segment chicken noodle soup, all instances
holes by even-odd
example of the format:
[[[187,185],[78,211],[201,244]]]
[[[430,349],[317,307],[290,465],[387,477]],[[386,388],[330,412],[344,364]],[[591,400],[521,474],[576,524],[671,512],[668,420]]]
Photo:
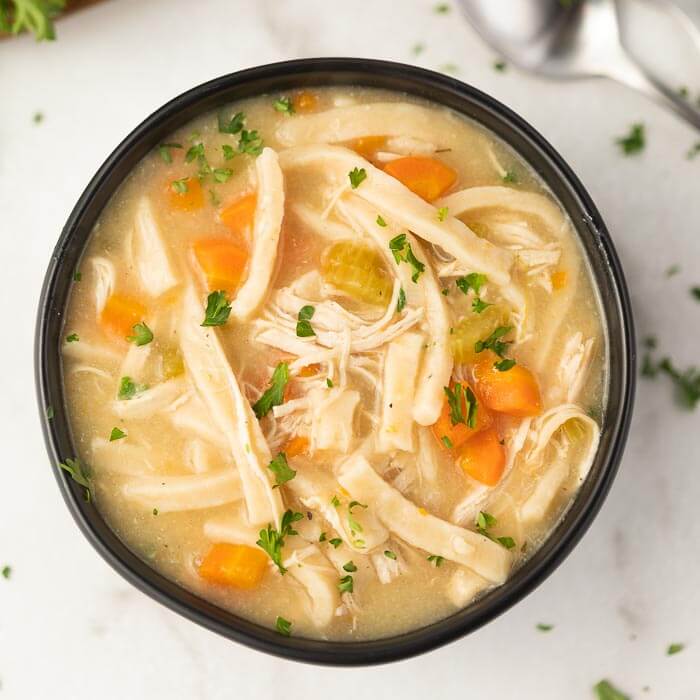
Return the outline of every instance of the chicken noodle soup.
[[[445,108],[401,94],[357,88],[329,88],[249,99],[193,121],[142,161],[105,208],[83,256],[66,314],[62,364],[77,455],[64,463],[127,545],[166,576],[218,605],[285,634],[342,640],[375,638],[413,629],[449,615],[505,581],[547,537],[572,501],[596,455],[605,382],[605,337],[591,276],[568,218],[525,161],[484,128]]]

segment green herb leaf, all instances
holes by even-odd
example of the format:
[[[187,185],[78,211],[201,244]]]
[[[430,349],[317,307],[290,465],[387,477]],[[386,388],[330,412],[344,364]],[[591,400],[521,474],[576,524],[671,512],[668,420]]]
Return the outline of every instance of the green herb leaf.
[[[298,314],[298,319],[296,327],[296,335],[299,337],[310,337],[316,335],[309,320],[312,319],[316,309],[310,305],[305,305],[300,310]]]
[[[331,500],[331,505],[332,505],[336,508],[340,506],[340,501],[336,495],[334,495]]]
[[[508,170],[502,178],[502,182],[506,184],[514,184],[518,182],[518,178],[516,172],[513,170]]]
[[[280,486],[296,477],[296,471],[289,467],[286,456],[284,452],[280,452],[276,457],[271,460],[268,466],[271,471],[275,474],[276,486]]]
[[[288,115],[292,115],[295,110],[292,101],[289,97],[283,97],[274,101],[273,106],[276,111],[284,113]]]
[[[141,346],[146,345],[153,341],[154,336],[152,332],[145,322],[141,322],[134,325],[132,328],[134,335],[127,338],[130,342],[132,342],[137,346]]]
[[[435,568],[440,567],[444,560],[444,557],[437,555],[429,555],[427,558],[428,561],[434,564]]]
[[[127,434],[117,427],[114,427],[111,432],[109,439],[110,442],[125,438]]]
[[[323,542],[326,541],[327,537],[326,532],[321,532],[318,540],[319,542]]]
[[[342,543],[342,539],[340,538],[333,538],[329,540],[329,544],[330,544],[335,548],[337,549]]]
[[[448,387],[444,387],[444,391],[447,398],[450,411],[450,418],[453,426],[462,423],[471,428],[476,427],[477,401],[475,395],[469,386],[465,387],[460,383],[456,383],[453,390]]]
[[[398,235],[389,241],[389,247],[397,263],[404,262],[408,263],[413,269],[412,280],[415,284],[425,269],[425,265],[415,257],[410,244],[407,239],[407,235],[404,233]]]
[[[690,293],[693,298],[698,301],[700,301],[700,286],[695,286],[690,289]]]
[[[35,112],[32,118],[33,123],[38,125],[39,124],[43,122],[44,118],[44,114],[41,112]]]
[[[203,327],[220,326],[226,323],[229,317],[231,310],[231,306],[226,297],[225,291],[220,290],[212,292],[208,295],[205,313],[205,317],[201,325]]]
[[[594,691],[597,695],[598,700],[631,700],[631,698],[617,689],[607,680],[602,680],[594,686]]]
[[[236,156],[237,152],[233,148],[233,147],[227,144],[222,145],[222,150],[224,158],[227,161],[232,159]]]
[[[494,363],[494,366],[498,371],[503,372],[510,370],[516,364],[515,360],[506,358],[501,360]]]
[[[479,273],[471,273],[467,275],[456,279],[455,282],[456,285],[466,296],[471,288],[477,296],[478,295],[482,286],[489,280],[486,275]]]
[[[641,123],[633,124],[628,135],[615,140],[616,144],[619,145],[623,153],[627,155],[637,154],[643,150],[645,146],[645,126]]]
[[[352,593],[354,588],[353,583],[353,577],[350,575],[346,575],[340,579],[338,586],[339,591],[342,593]]]
[[[175,192],[179,194],[184,194],[189,190],[187,182],[190,178],[186,177],[171,182],[171,189]]]
[[[351,510],[356,507],[360,507],[364,509],[366,509],[369,507],[365,504],[363,504],[356,500],[354,500],[349,503],[348,508],[349,511],[353,511]]]
[[[437,14],[446,14],[450,12],[450,5],[446,3],[440,3],[434,6],[434,12]]]
[[[265,391],[258,401],[253,405],[253,409],[258,419],[265,417],[273,407],[282,404],[284,400],[284,391],[289,380],[288,363],[282,362],[276,366],[271,379],[269,388]]]
[[[478,529],[482,530],[486,530],[496,525],[498,520],[493,516],[486,512],[480,511],[477,517],[476,524]]]
[[[68,343],[77,342],[79,341],[79,337],[77,333],[72,333],[66,337],[66,342]]]
[[[389,550],[385,550],[384,553],[385,556],[390,559],[395,560],[397,559],[397,556],[393,551]]]
[[[64,463],[59,463],[59,467],[70,474],[71,478],[85,489],[84,499],[88,502],[90,502],[91,498],[89,479],[87,473],[80,460],[76,457],[75,459],[66,459]]]
[[[153,508],[152,510],[152,514],[153,516],[157,516],[159,513],[158,509],[157,508]]]
[[[700,372],[696,367],[691,367],[684,371],[676,369],[669,358],[663,358],[658,365],[658,371],[663,372],[672,379],[676,389],[676,394],[680,404],[685,408],[691,410],[695,408],[700,398]]]
[[[184,147],[178,143],[165,143],[158,146],[158,151],[161,158],[165,163],[170,164],[172,163],[172,158],[171,149],[175,148],[180,149]]]
[[[498,72],[505,72],[505,71],[507,67],[507,63],[504,61],[499,59],[493,62],[493,68]]]
[[[263,549],[278,568],[283,576],[287,571],[282,562],[282,550],[287,536],[298,535],[297,531],[292,528],[293,523],[303,519],[303,514],[288,509],[282,517],[279,531],[268,524],[266,529],[260,530],[259,535],[259,540],[255,543]]]
[[[677,275],[681,270],[681,266],[677,264],[673,264],[675,265],[672,265],[668,268],[667,269],[665,273],[667,277],[671,277]]]
[[[448,215],[448,207],[440,207],[438,210],[437,214],[438,220],[443,223],[446,219]]]
[[[453,444],[451,440],[447,435],[442,435],[441,440],[445,446],[449,449],[453,449]]]
[[[2,577],[8,580],[10,579],[12,572],[12,568],[8,565],[4,565],[6,566],[3,566],[1,571]]]
[[[54,409],[52,405],[48,405],[46,408],[45,412],[45,416],[47,420],[52,420],[54,417]]]
[[[381,227],[386,227],[387,225],[386,221],[385,221],[381,215],[378,215],[376,221],[377,224]]]
[[[692,160],[700,154],[700,141],[697,142],[691,147],[686,154],[687,159]]]
[[[276,631],[280,634],[287,637],[291,635],[291,629],[292,623],[281,616],[277,616],[275,624]]]
[[[412,55],[417,56],[424,52],[425,48],[425,45],[421,43],[415,43],[411,49]]]
[[[497,518],[486,512],[480,511],[477,517],[475,524],[478,532],[489,539],[500,544],[507,549],[511,549],[515,547],[516,543],[512,537],[494,537],[488,530],[497,524]]]
[[[342,568],[347,572],[354,572],[358,571],[356,566],[352,560],[351,560],[344,564]]]
[[[256,130],[248,131],[244,129],[241,132],[238,148],[239,153],[257,156],[262,152],[264,146],[263,139]]]
[[[356,166],[353,170],[348,173],[348,174],[352,189],[355,189],[366,179],[367,175],[365,168],[358,169]]]
[[[491,349],[498,357],[503,357],[506,350],[510,342],[504,342],[499,339],[508,334],[512,330],[512,326],[498,326],[486,340],[480,340],[475,343],[475,352],[479,353],[486,349]]]
[[[243,112],[239,112],[233,115],[230,119],[226,117],[223,111],[217,115],[218,129],[220,133],[232,134],[233,135],[238,134],[242,130],[245,123],[245,116]]]
[[[406,294],[402,286],[399,291],[396,309],[398,314],[405,308],[406,304]]]
[[[554,626],[550,624],[543,623],[539,623],[535,626],[537,630],[543,632],[548,632],[552,630],[553,630]]]
[[[214,179],[217,183],[224,183],[228,181],[234,172],[229,168],[216,168],[212,171]]]
[[[73,281],[76,282],[80,282],[82,278],[82,274],[80,271],[76,270],[73,274]]]
[[[472,310],[476,313],[480,314],[487,308],[493,304],[485,302],[479,297],[474,297],[472,304]]]
[[[496,540],[498,542],[507,549],[511,549],[515,547],[516,543],[512,537],[497,537]]]
[[[130,377],[126,376],[121,378],[118,391],[118,400],[130,400],[147,389],[147,385],[136,384]]]
[[[329,378],[326,379],[326,384],[328,388],[333,388],[334,384],[332,380]]]
[[[449,294],[449,289],[447,288],[445,288],[441,290],[441,294],[444,296],[448,296]]]
[[[666,654],[670,656],[682,652],[685,647],[685,645],[681,643],[672,643],[667,647]]]
[[[0,3],[0,32],[18,34],[25,31],[33,33],[36,41],[55,40],[55,32],[53,20],[66,6],[66,0],[15,0],[11,2],[3,0]]]
[[[205,150],[204,143],[200,142],[191,146],[187,151],[185,157],[185,162],[190,163],[196,159],[205,155]]]

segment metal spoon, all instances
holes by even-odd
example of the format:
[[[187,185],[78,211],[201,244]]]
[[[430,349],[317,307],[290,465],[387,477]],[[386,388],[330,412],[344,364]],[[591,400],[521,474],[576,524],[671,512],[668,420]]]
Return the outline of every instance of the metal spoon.
[[[671,109],[700,130],[700,111],[673,89],[661,82],[636,63],[624,47],[621,36],[618,8],[615,0],[509,0],[506,11],[504,3],[491,0],[460,0],[464,12],[478,33],[500,54],[519,67],[551,78],[564,79],[598,77],[609,77],[635,89]],[[673,5],[657,0],[660,8],[667,13],[672,13],[678,25],[688,32],[697,47],[700,59],[700,33],[688,17]]]

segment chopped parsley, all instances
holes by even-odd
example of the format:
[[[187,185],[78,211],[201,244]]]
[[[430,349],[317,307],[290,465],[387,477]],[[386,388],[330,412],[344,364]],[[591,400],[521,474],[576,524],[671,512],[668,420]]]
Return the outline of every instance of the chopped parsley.
[[[449,289],[447,288],[445,288],[441,290],[441,294],[444,296],[448,296],[449,294]]]
[[[253,405],[253,409],[256,415],[259,419],[265,416],[274,406],[281,405],[284,401],[284,391],[289,380],[288,364],[285,362],[281,362],[276,367],[271,378],[270,385],[257,402]]]
[[[386,227],[387,225],[386,221],[385,221],[381,215],[378,215],[376,221],[377,225],[381,227]]]
[[[507,63],[500,59],[493,62],[493,68],[498,72],[505,72],[505,71],[507,67]]]
[[[88,475],[80,460],[77,457],[74,459],[67,458],[64,463],[59,463],[59,467],[68,473],[74,481],[85,489],[84,497],[86,502],[90,502],[91,498],[90,486],[89,482]]]
[[[621,149],[625,155],[632,155],[641,152],[645,146],[645,126],[641,123],[633,124],[628,135],[623,137],[618,138],[615,142]]]
[[[412,54],[416,56],[420,55],[425,49],[425,45],[421,43],[417,43],[415,44],[414,44],[411,50]]]
[[[469,386],[465,387],[460,383],[456,383],[453,390],[448,387],[444,387],[444,391],[447,398],[450,412],[450,419],[453,426],[462,423],[473,429],[476,425],[477,405],[477,401],[473,392]]]
[[[187,151],[185,157],[185,162],[190,163],[196,159],[205,157],[205,148],[203,142],[198,142],[190,147]]]
[[[290,636],[292,623],[281,616],[277,616],[275,624],[276,631],[280,634],[284,636]]]
[[[10,578],[12,573],[12,568],[8,565],[4,565],[1,571],[1,573],[3,578],[8,579]]]
[[[358,169],[356,166],[353,170],[348,173],[348,175],[352,190],[355,189],[366,179],[367,175],[366,170],[363,168]]]
[[[616,688],[607,680],[603,680],[595,685],[593,689],[597,696],[598,700],[632,700],[629,696],[623,693]]]
[[[73,274],[73,281],[76,282],[80,282],[82,278],[82,274],[80,271],[76,270]]]
[[[328,388],[333,388],[334,384],[332,380],[329,378],[326,379],[326,384]]]
[[[516,363],[516,360],[505,358],[501,360],[494,363],[494,366],[498,371],[503,372],[510,370]]]
[[[224,159],[228,161],[232,159],[236,156],[236,152],[233,147],[225,143],[222,147],[222,151]]]
[[[242,129],[238,145],[238,151],[239,153],[257,156],[262,152],[264,146],[262,137],[259,134],[257,130],[248,131],[244,129]]]
[[[110,434],[109,440],[110,442],[125,438],[128,435],[118,427],[114,427]]]
[[[51,420],[54,418],[55,412],[54,414],[54,409],[52,405],[48,405],[46,408],[45,412],[45,416],[47,420]]]
[[[352,559],[345,564],[342,567],[344,571],[352,573],[357,571],[357,568]]]
[[[389,241],[389,247],[397,263],[404,262],[408,263],[413,269],[412,280],[415,284],[425,269],[425,265],[415,257],[410,244],[407,239],[407,235],[403,232]]]
[[[348,508],[350,512],[355,507],[360,507],[366,509],[368,508],[368,506],[359,502],[359,501],[354,500],[349,503]]]
[[[406,304],[406,294],[402,286],[399,291],[396,309],[398,314],[405,308]]]
[[[444,560],[444,557],[437,555],[429,555],[426,560],[432,563],[433,563],[436,568],[441,566]]]
[[[287,97],[283,97],[274,101],[273,104],[274,109],[279,112],[284,113],[287,115],[292,115],[295,110],[291,98]]]
[[[334,495],[331,500],[331,505],[332,505],[336,508],[340,506],[340,501],[336,495]]]
[[[326,541],[327,537],[326,532],[321,532],[318,539],[319,542],[323,542]]]
[[[642,376],[649,378],[655,378],[660,372],[665,374],[673,381],[677,400],[682,407],[690,410],[694,410],[700,399],[700,371],[695,367],[690,367],[684,371],[678,370],[669,358],[665,357],[657,363],[652,359],[651,353],[647,352],[644,356],[641,371]],[[655,344],[647,346],[650,350],[654,350]]]
[[[221,184],[227,182],[230,178],[234,172],[229,168],[214,168],[212,172],[215,181]]]
[[[502,182],[506,184],[514,184],[518,182],[518,176],[514,170],[508,170],[502,178]]]
[[[506,536],[498,537],[494,537],[488,530],[497,524],[497,519],[492,515],[486,512],[480,511],[475,522],[476,528],[478,533],[487,538],[502,545],[506,549],[513,549],[516,545],[515,540],[511,537]]]
[[[685,645],[681,643],[672,643],[667,647],[666,654],[670,656],[682,652],[685,647]]]
[[[342,543],[342,539],[340,538],[333,538],[329,540],[329,544],[333,546],[333,547],[337,549]]]
[[[279,531],[274,528],[269,523],[266,529],[260,530],[259,535],[260,539],[257,540],[256,544],[267,553],[270,558],[277,567],[283,576],[287,570],[282,563],[282,548],[284,545],[286,537],[299,534],[292,527],[293,523],[303,519],[303,514],[288,509],[282,517]]]
[[[268,468],[274,473],[276,482],[275,487],[281,486],[291,480],[296,476],[296,471],[289,467],[286,456],[284,452],[280,452],[277,456],[270,461]]]
[[[442,72],[454,74],[459,72],[459,68],[457,64],[449,62],[439,67]]]
[[[397,559],[397,556],[393,551],[389,550],[385,550],[384,552],[384,556],[390,559],[395,560]]]
[[[498,326],[488,338],[484,340],[480,340],[475,343],[475,352],[479,353],[486,349],[492,350],[497,355],[502,358],[504,355],[510,342],[508,341],[501,341],[500,339],[506,335],[512,330],[512,326]]]
[[[165,163],[170,164],[172,163],[172,158],[171,149],[175,148],[180,149],[184,147],[178,143],[165,143],[158,146],[158,152],[161,158]]]
[[[674,265],[669,266],[666,271],[665,273],[667,277],[671,277],[677,275],[681,270],[681,266],[677,264],[672,264]]]
[[[690,289],[690,293],[693,298],[698,301],[700,301],[700,286],[695,286]]]
[[[480,314],[487,308],[493,304],[485,302],[479,297],[475,297],[472,302],[472,309],[475,313]]]
[[[686,154],[687,159],[692,160],[700,154],[700,141],[694,143],[692,147],[690,148]]]
[[[689,91],[688,87],[683,85],[678,88],[678,92],[679,96],[683,99],[688,99],[689,95]]]
[[[453,449],[453,444],[449,437],[446,435],[441,436],[441,440],[445,446],[449,449]]]
[[[154,507],[152,510],[152,512],[153,516],[157,516],[159,513],[158,509]]]
[[[543,632],[548,632],[552,630],[553,630],[554,626],[550,624],[543,623],[539,623],[535,626],[537,630]]]
[[[486,275],[479,273],[471,273],[467,275],[456,279],[455,282],[456,285],[466,296],[471,288],[477,296],[478,295],[482,286],[489,280]]]
[[[228,120],[223,112],[219,112],[217,119],[219,132],[233,135],[238,134],[242,130],[245,123],[245,115],[242,111],[235,114]]]
[[[171,182],[171,189],[178,194],[184,194],[188,192],[188,187],[187,182],[189,178],[185,177]]]
[[[205,327],[218,326],[225,324],[229,317],[231,310],[231,306],[226,297],[225,291],[221,290],[212,292],[208,295],[205,316],[201,326]]]
[[[296,327],[296,335],[299,337],[308,337],[315,336],[316,334],[311,325],[310,320],[312,319],[316,309],[310,305],[305,305],[300,310],[298,314],[298,319]]]
[[[440,207],[437,212],[437,217],[440,222],[444,222],[446,219],[448,215],[448,207]]]
[[[340,579],[338,584],[338,588],[341,593],[353,593],[353,577],[348,574]]]
[[[130,400],[147,389],[147,385],[136,384],[130,377],[126,376],[121,378],[118,391],[118,400]]]
[[[137,346],[143,346],[152,342],[154,337],[152,332],[145,322],[135,324],[132,328],[134,335],[132,336],[128,336],[127,340],[134,343]]]
[[[32,120],[34,124],[38,124],[42,123],[44,119],[44,115],[43,113],[38,111],[33,114]]]
[[[77,333],[72,333],[66,337],[66,342],[68,343],[77,342],[79,341],[79,337]]]
[[[450,12],[451,8],[449,4],[445,3],[440,3],[434,6],[434,12],[437,14],[446,14]]]

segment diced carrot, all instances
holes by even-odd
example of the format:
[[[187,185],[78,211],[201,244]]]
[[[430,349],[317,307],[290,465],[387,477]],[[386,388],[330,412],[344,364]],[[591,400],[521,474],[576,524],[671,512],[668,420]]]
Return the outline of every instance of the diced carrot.
[[[504,446],[500,443],[496,428],[490,427],[473,437],[458,451],[457,463],[467,475],[488,486],[495,486],[499,481],[504,471],[506,459]]]
[[[248,253],[226,238],[217,237],[196,240],[192,246],[194,254],[198,264],[206,278],[209,291],[225,290],[231,294],[236,291],[243,275],[248,257]]]
[[[401,158],[388,162],[384,168],[386,172],[400,181],[409,189],[419,196],[428,201],[436,199],[450,189],[457,179],[457,172],[437,159],[426,157],[410,156]]]
[[[129,297],[117,294],[112,294],[107,300],[100,314],[100,322],[107,330],[122,338],[126,338],[133,334],[133,326],[144,320],[146,313],[146,309],[141,303],[134,299]]]
[[[188,177],[168,183],[167,191],[170,205],[173,209],[181,211],[191,211],[201,208],[204,202],[204,198],[202,188],[199,180],[195,177]]]
[[[552,273],[550,277],[552,284],[554,290],[561,290],[566,286],[567,282],[567,272],[564,270],[560,270]]]
[[[232,586],[243,589],[250,589],[256,587],[262,579],[267,567],[268,557],[261,549],[239,544],[221,543],[216,543],[211,548],[200,564],[198,571],[200,576],[211,583]]]
[[[316,363],[308,365],[301,368],[299,372],[299,377],[311,377],[316,375],[320,372],[321,368],[320,364]]]
[[[385,136],[366,136],[354,139],[347,143],[348,147],[366,159],[370,159],[377,151],[385,147],[387,140]]]
[[[313,111],[318,106],[318,97],[313,93],[309,91],[302,91],[296,95],[293,101],[294,110],[301,113],[305,113]]]
[[[439,419],[432,426],[432,432],[442,448],[447,450],[457,448],[464,444],[479,432],[491,425],[492,421],[492,416],[482,402],[477,397],[476,423],[474,429],[463,423],[453,424],[449,405],[446,397]],[[467,403],[464,397],[462,403],[463,416],[467,417]],[[454,390],[454,383],[449,387]],[[466,389],[466,383],[462,385]]]
[[[506,371],[500,371],[493,365],[500,360],[495,354],[488,352],[474,367],[474,374],[476,382],[476,388],[486,406],[493,411],[517,417],[524,417],[535,416],[541,412],[542,404],[540,392],[536,378],[530,371],[518,363]]]
[[[285,454],[287,458],[290,458],[298,456],[307,452],[309,445],[309,439],[303,436],[294,436],[285,444],[282,450]]]
[[[221,220],[235,235],[243,237],[251,230],[254,222],[255,213],[257,201],[257,197],[255,193],[251,193],[236,200],[221,210],[220,215]]]

